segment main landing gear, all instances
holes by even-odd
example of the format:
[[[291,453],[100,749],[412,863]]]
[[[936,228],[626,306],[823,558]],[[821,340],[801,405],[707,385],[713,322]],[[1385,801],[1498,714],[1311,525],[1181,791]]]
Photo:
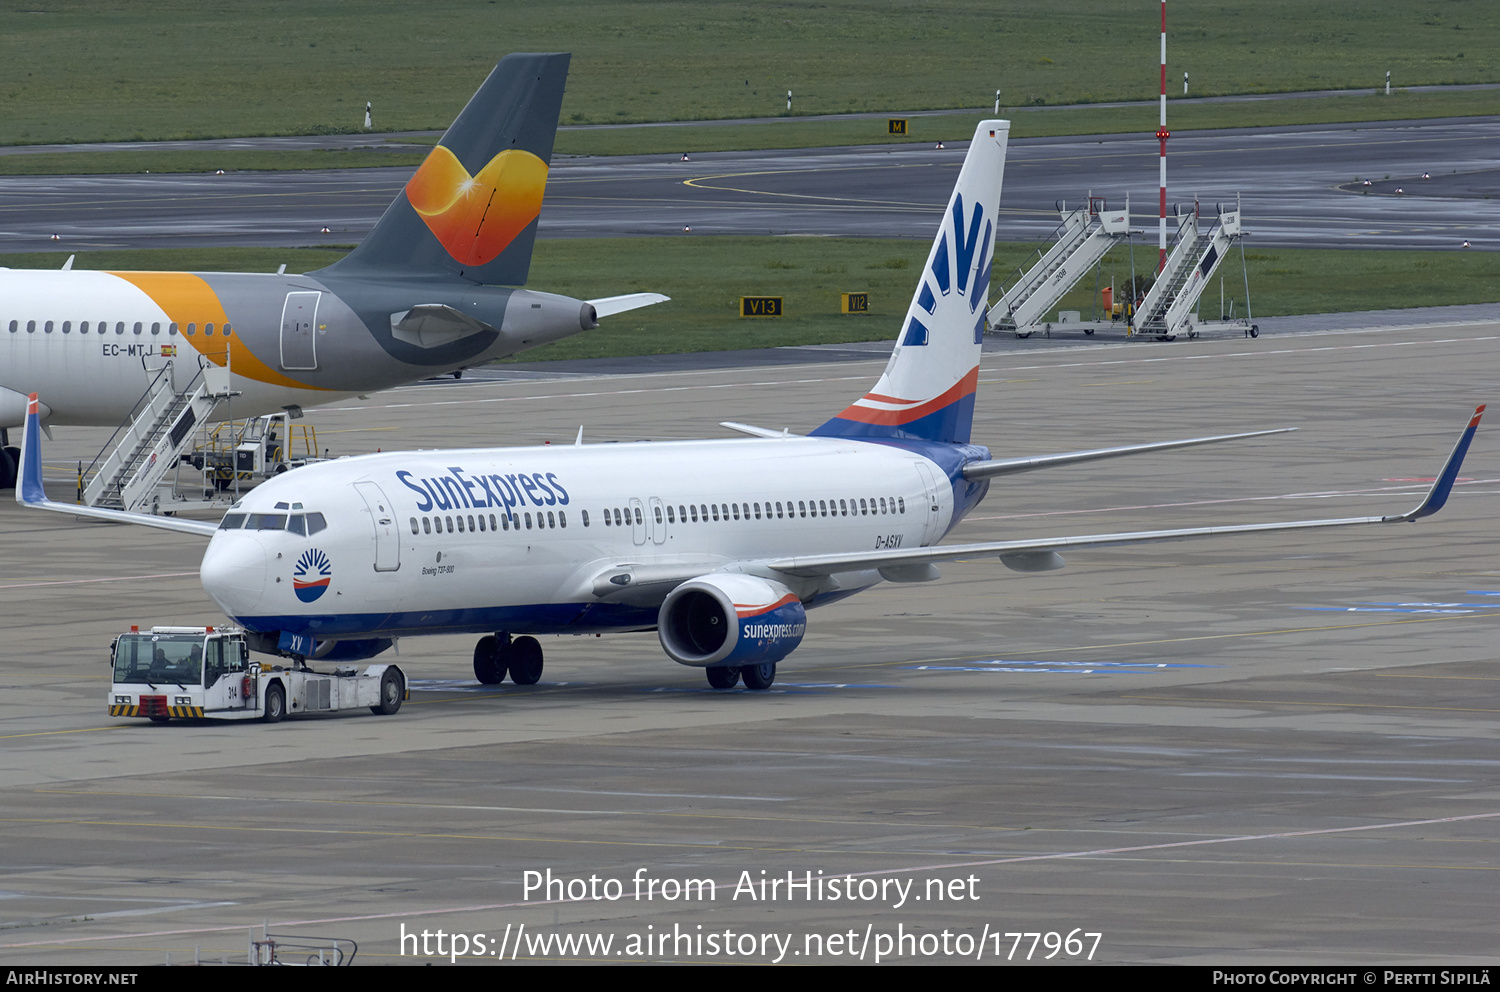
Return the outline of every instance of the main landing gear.
[[[502,633],[481,638],[474,649],[473,664],[475,676],[483,684],[500,684],[509,673],[512,682],[519,685],[532,685],[539,681],[543,670],[543,651],[538,641],[528,635],[512,640],[509,634]]]
[[[776,663],[764,663],[745,667],[719,666],[710,667],[705,670],[710,686],[715,689],[732,689],[743,679],[746,688],[753,690],[766,690],[775,682]]]

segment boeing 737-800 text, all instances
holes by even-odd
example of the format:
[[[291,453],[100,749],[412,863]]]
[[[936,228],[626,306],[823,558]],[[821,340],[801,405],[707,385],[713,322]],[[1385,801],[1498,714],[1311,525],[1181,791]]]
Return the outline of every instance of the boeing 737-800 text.
[[[943,561],[990,556],[1021,572],[1061,568],[1060,551],[1071,547],[1416,520],[1442,507],[1480,418],[1477,410],[1424,502],[1404,514],[941,546],[937,542],[983,499],[993,477],[1034,469],[1273,433],[1269,431],[1079,451],[1031,458],[996,459],[970,439],[1008,122],[979,124],[884,374],[873,389],[806,437],[732,424],[757,438],[611,445],[554,446],[374,454],[312,465],[266,482],[214,524],[140,515],[128,518],[155,527],[212,535],[200,569],[203,587],[226,614],[252,632],[258,649],[299,657],[357,660],[382,652],[397,638],[432,633],[479,632],[473,666],[480,681],[536,682],[543,668],[537,634],[655,630],[672,660],[705,669],[712,686],[764,689],[804,636],[807,608],[831,603],[878,583],[930,581]],[[110,519],[123,515],[50,502],[42,490],[35,412],[28,423],[19,500],[28,505]]]

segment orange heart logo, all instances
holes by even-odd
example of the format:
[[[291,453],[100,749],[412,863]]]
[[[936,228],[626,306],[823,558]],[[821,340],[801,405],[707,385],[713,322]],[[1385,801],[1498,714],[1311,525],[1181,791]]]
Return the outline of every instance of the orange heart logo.
[[[500,255],[516,236],[539,216],[548,170],[547,164],[530,152],[510,148],[495,155],[476,176],[471,176],[459,160],[443,145],[437,145],[405,187],[408,200],[453,259],[467,266],[482,266]]]

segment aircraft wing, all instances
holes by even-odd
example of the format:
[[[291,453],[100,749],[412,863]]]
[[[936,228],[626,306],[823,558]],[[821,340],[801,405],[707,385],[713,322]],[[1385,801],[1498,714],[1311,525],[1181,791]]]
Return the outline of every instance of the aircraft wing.
[[[208,537],[212,537],[218,528],[216,523],[128,512],[107,510],[52,501],[47,498],[42,483],[40,448],[39,400],[36,393],[29,395],[21,453],[20,469],[15,490],[17,502],[26,507],[47,510],[119,523],[130,523]]]
[[[1218,535],[1313,529],[1375,523],[1411,522],[1437,512],[1445,504],[1485,408],[1478,407],[1423,502],[1405,513],[1381,516],[1353,517],[1151,531],[1142,531],[903,549],[779,558],[763,562],[766,567],[785,574],[806,577],[870,569],[892,570],[891,578],[918,579],[936,577],[922,571],[922,567],[964,558],[999,557],[1006,566],[1022,571],[1042,571],[1063,567],[1059,549],[1156,542]]]
[[[659,303],[670,301],[670,297],[657,293],[646,292],[622,295],[586,301],[595,308],[596,316],[600,318]]]
[[[1017,473],[1040,468],[1074,464],[1135,454],[1168,450],[1191,446],[1272,435],[1297,430],[1297,428],[1283,428],[1245,433],[1087,450],[1031,457],[970,462],[962,468],[965,479],[973,480]]]

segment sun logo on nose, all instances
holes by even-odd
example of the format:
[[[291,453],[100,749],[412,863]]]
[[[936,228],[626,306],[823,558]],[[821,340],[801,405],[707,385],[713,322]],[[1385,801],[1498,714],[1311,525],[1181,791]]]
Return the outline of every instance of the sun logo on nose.
[[[437,145],[404,188],[409,202],[453,259],[467,266],[483,265],[493,260],[530,224],[539,217],[548,169],[547,164],[535,155],[520,149],[507,149],[497,154],[474,176],[445,146]]]
[[[317,600],[327,589],[331,581],[331,561],[325,553],[318,549],[312,548],[302,553],[295,566],[293,576],[293,588],[299,600],[305,603]]]

